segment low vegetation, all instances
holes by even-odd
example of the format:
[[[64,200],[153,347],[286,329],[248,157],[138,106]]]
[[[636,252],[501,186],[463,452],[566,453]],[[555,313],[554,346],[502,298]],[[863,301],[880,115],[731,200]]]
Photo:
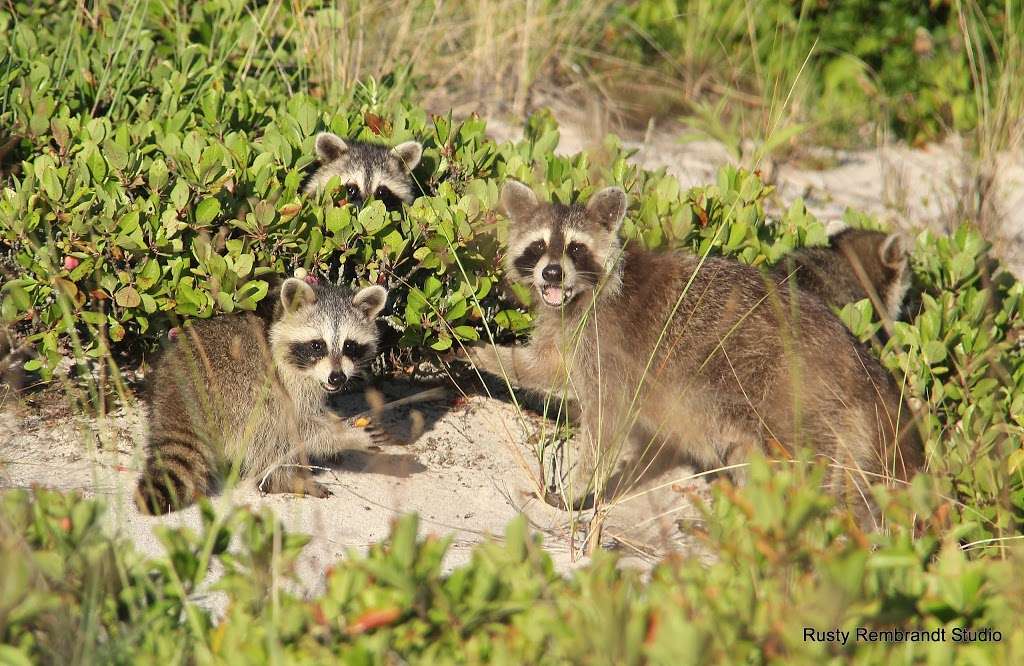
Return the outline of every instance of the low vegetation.
[[[101,503],[43,491],[5,491],[0,501],[0,660],[5,662],[320,661],[341,653],[351,663],[387,662],[662,663],[856,659],[869,663],[892,660],[1018,661],[1024,656],[1019,542],[1024,536],[1024,287],[992,259],[982,234],[967,224],[948,237],[918,235],[912,258],[917,302],[877,354],[900,381],[926,429],[928,471],[907,488],[877,492],[887,514],[886,530],[866,536],[816,488],[822,470],[812,462],[754,462],[746,488],[717,483],[700,522],[679,527],[697,536],[714,562],[669,557],[648,578],[618,569],[608,553],[569,577],[560,577],[522,521],[509,525],[505,538],[477,548],[469,565],[442,574],[445,539],[417,540],[415,517],[399,520],[389,541],[337,563],[322,593],[303,598],[288,583],[304,537],[284,534],[271,514],[203,512],[203,533],[162,528],[166,556],[149,560],[100,530]],[[431,357],[465,341],[522,338],[529,333],[528,295],[506,289],[499,269],[506,222],[494,212],[501,182],[514,176],[559,202],[575,201],[612,182],[626,188],[632,198],[623,233],[634,243],[728,255],[754,265],[774,261],[793,247],[825,243],[825,229],[798,201],[776,218],[765,214],[772,188],[749,170],[727,167],[713,184],[686,190],[669,174],[638,169],[614,137],[589,154],[555,156],[559,127],[543,110],[529,115],[522,140],[496,144],[480,118],[429,114],[418,92],[439,79],[439,72],[396,69],[384,58],[374,79],[353,50],[344,78],[315,60],[311,26],[351,27],[341,5],[222,0],[178,6],[129,0],[122,3],[12,2],[0,9],[0,217],[0,321],[39,352],[27,367],[46,381],[65,357],[81,370],[137,364],[180,319],[255,308],[268,291],[268,278],[303,266],[351,283],[387,285],[393,294],[389,322],[396,333],[390,359]],[[854,53],[832,54],[863,21],[866,3],[831,14],[790,3],[693,3],[649,1],[601,6],[579,29],[574,56],[592,75],[620,57],[632,61],[695,47],[685,31],[715,20],[730,38],[702,41],[726,48],[771,34],[822,35],[808,47],[818,96],[846,110],[835,122],[858,126],[883,93],[899,133],[912,141],[952,129],[1011,126],[970,110],[991,108],[990,94],[1020,95],[997,83],[1020,54],[1019,9],[1015,3],[887,4],[879,31],[861,33]],[[420,139],[426,150],[415,175],[424,194],[405,212],[388,213],[378,202],[356,210],[331,191],[312,201],[298,195],[318,130],[388,143]],[[520,63],[517,93],[524,99],[554,59],[531,49],[591,3],[538,2],[520,24]],[[958,644],[805,641],[803,628],[1000,631],[1000,639]],[[731,65],[764,83],[786,81],[762,60],[784,51],[757,40],[756,58]],[[854,333],[867,341],[880,325],[866,300],[840,313]],[[410,3],[395,25],[411,34],[444,8]],[[226,573],[213,587],[227,602],[212,614],[207,569],[216,558]],[[449,14],[471,26],[451,39],[476,36],[501,3],[489,14]],[[981,18],[996,26],[981,43],[962,40]],[[797,40],[786,72],[800,72],[807,57]],[[927,67],[915,66],[924,36],[933,55]],[[847,223],[869,227],[876,222],[850,210]],[[892,50],[883,36],[921,39]],[[464,53],[467,46],[444,42],[442,52]],[[684,3],[691,23],[671,21]]]
[[[1019,551],[1006,559],[979,557],[945,503],[919,485],[890,506],[888,532],[865,536],[813,487],[822,469],[780,468],[756,461],[747,487],[718,486],[700,524],[688,526],[717,557],[712,565],[685,556],[666,560],[645,577],[616,567],[614,556],[601,553],[585,568],[562,578],[522,519],[512,522],[502,538],[475,548],[470,562],[446,574],[441,570],[448,539],[430,536],[418,540],[415,515],[398,520],[388,541],[343,559],[327,574],[323,591],[306,598],[296,594],[295,560],[307,537],[285,534],[271,513],[217,515],[205,505],[201,532],[162,527],[158,534],[168,554],[156,560],[142,558],[128,544],[103,537],[99,507],[92,501],[45,491],[4,493],[0,507],[0,552],[6,573],[0,588],[0,657],[7,663],[130,663],[149,662],[310,663],[341,659],[346,663],[703,663],[853,660],[859,663],[910,663],[930,659],[1014,663],[1024,655]],[[871,641],[864,631],[929,631],[944,642]],[[804,627],[851,632],[847,643],[807,640]],[[208,565],[216,559],[225,574],[215,584],[205,582]]]

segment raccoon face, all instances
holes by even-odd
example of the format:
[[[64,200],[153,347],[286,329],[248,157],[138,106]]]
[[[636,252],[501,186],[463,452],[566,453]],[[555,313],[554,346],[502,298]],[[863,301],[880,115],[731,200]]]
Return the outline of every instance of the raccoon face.
[[[378,334],[375,319],[385,305],[387,292],[383,287],[373,286],[362,289],[353,296],[348,290],[329,284],[309,284],[297,278],[289,278],[282,284],[280,293],[281,307],[270,329],[270,343],[281,374],[294,379],[314,381],[327,393],[335,393],[342,389],[351,378],[361,375],[377,353]]]
[[[613,268],[620,262],[621,246],[617,234],[626,210],[626,194],[619,187],[610,187],[596,193],[585,206],[540,203],[531,189],[517,181],[508,181],[501,191],[501,202],[511,222],[509,233],[508,270],[515,280],[534,286],[546,307],[560,308],[591,292],[612,275]]]
[[[400,210],[403,204],[411,204],[414,198],[411,172],[418,164],[422,155],[422,145],[414,141],[405,142],[393,148],[381,145],[354,141],[345,141],[332,133],[324,132],[317,136],[315,142],[316,153],[321,165],[306,185],[305,192],[311,194],[321,191],[333,177],[337,177],[341,181],[343,197],[350,203],[359,207],[371,199],[380,199],[389,210]]]

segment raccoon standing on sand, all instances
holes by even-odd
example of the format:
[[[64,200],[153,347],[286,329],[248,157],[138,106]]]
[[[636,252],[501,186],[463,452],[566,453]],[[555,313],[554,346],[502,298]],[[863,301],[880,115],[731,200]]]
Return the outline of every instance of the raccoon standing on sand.
[[[802,248],[785,255],[772,269],[772,275],[777,278],[786,278],[801,290],[817,296],[828,305],[838,308],[865,299],[870,299],[878,315],[893,322],[899,319],[911,281],[908,252],[900,236],[877,231],[847,228],[830,236],[828,246]]]
[[[328,131],[316,135],[315,148],[320,166],[305,185],[304,192],[308,195],[322,190],[333,177],[338,177],[349,202],[359,206],[372,198],[381,200],[389,210],[400,209],[403,203],[410,204],[414,199],[414,184],[411,173],[422,157],[422,145],[414,141],[404,142],[392,148],[383,145],[342,139]]]
[[[148,460],[136,492],[136,504],[147,513],[163,513],[186,506],[215,489],[215,483],[234,465],[242,477],[266,478],[260,489],[272,493],[294,492],[323,498],[330,494],[305,467],[295,466],[311,456],[328,456],[342,450],[368,446],[370,437],[362,430],[341,428],[330,419],[327,397],[341,390],[349,379],[360,374],[376,355],[378,335],[375,319],[385,304],[387,292],[382,286],[366,287],[353,295],[346,288],[289,278],[281,284],[278,304],[270,322],[252,313],[221,316],[183,327],[153,373]]]
[[[541,204],[527,186],[511,180],[502,189],[501,200],[510,221],[507,263],[512,278],[532,287],[540,302],[530,343],[525,347],[478,345],[467,352],[477,367],[527,389],[553,392],[579,401],[582,427],[563,499],[571,506],[583,506],[591,492],[602,494],[628,479],[613,469],[621,452],[650,462],[684,456],[708,468],[744,462],[755,449],[767,450],[774,441],[790,452],[804,445],[837,465],[827,481],[836,494],[863,507],[867,485],[893,475],[906,480],[922,466],[922,446],[894,380],[817,298],[802,299],[794,312],[788,290],[771,290],[758,270],[732,260],[622,247],[617,235],[626,210],[626,193],[612,186],[593,195],[586,205]],[[640,448],[622,449],[632,435]]]

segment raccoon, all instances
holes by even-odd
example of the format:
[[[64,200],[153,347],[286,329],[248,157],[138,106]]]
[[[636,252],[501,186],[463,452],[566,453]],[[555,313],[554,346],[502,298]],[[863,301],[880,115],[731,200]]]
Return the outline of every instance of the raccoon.
[[[511,278],[531,287],[540,302],[530,343],[526,347],[481,345],[469,347],[465,355],[480,369],[525,388],[564,396],[580,405],[581,434],[571,452],[576,459],[558,503],[579,509],[639,477],[638,471],[658,461],[687,459],[707,468],[738,464],[755,450],[808,448],[836,464],[827,484],[841,497],[853,502],[867,496],[866,484],[892,476],[907,480],[922,464],[922,446],[894,380],[817,298],[793,299],[791,290],[770,288],[759,270],[728,259],[621,247],[618,232],[626,211],[626,194],[614,186],[596,193],[586,205],[541,204],[528,186],[509,180],[500,196],[510,223],[506,265]],[[614,470],[618,458],[637,460],[635,469]]]
[[[837,308],[865,299],[870,299],[876,312],[885,320],[896,321],[900,318],[906,296],[911,284],[909,253],[900,236],[877,231],[847,228],[832,235],[826,247],[808,247],[793,251],[784,257],[771,270],[772,276],[778,280],[787,279],[801,290],[822,299],[826,304]]]
[[[358,206],[371,199],[379,199],[390,210],[401,209],[403,204],[410,204],[414,199],[414,184],[411,173],[422,157],[422,145],[414,141],[404,142],[393,148],[376,144],[341,139],[332,133],[326,132],[316,135],[315,148],[320,165],[305,185],[304,190],[307,195],[321,191],[334,176],[340,179],[347,201]]]
[[[382,286],[371,286],[354,293],[337,286],[289,278],[281,284],[273,318],[269,321],[253,313],[226,315],[184,326],[155,368],[151,383],[151,413],[147,463],[135,493],[136,504],[142,511],[157,514],[181,508],[214,490],[216,482],[233,466],[241,477],[256,477],[264,490],[273,493],[293,492],[322,498],[329,495],[327,489],[314,480],[307,468],[296,466],[310,457],[329,456],[341,450],[368,446],[370,438],[362,430],[339,428],[329,414],[327,398],[343,389],[351,378],[360,375],[376,355],[378,335],[375,319],[385,304],[387,292]]]

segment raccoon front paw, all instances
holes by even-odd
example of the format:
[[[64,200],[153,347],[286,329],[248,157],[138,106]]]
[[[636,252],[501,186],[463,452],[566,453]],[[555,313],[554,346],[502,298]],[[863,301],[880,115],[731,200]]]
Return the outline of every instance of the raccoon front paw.
[[[306,480],[301,492],[299,494],[320,499],[324,499],[331,496],[332,494],[327,487],[310,478]]]
[[[380,448],[402,444],[394,438],[391,434],[382,428],[377,426],[371,426],[365,429],[368,436],[369,436],[371,448]]]
[[[504,354],[504,364],[500,357],[499,348],[487,343],[477,343],[468,345],[456,352],[457,360],[469,364],[478,371],[485,372],[499,377],[513,372],[510,356]]]
[[[293,494],[313,497],[321,499],[331,496],[330,492],[326,487],[315,480],[310,474],[278,474],[272,476],[265,488],[265,492],[269,494]]]

